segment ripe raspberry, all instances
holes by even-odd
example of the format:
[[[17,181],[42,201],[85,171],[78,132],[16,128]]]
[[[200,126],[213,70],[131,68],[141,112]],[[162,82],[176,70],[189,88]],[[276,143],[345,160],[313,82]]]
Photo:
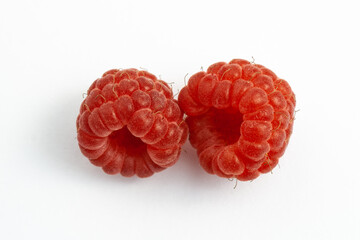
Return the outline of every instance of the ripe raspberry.
[[[278,163],[279,158],[283,155],[289,141],[293,126],[294,110],[296,102],[294,94],[286,81],[278,78],[273,72],[263,66],[240,59],[234,59],[228,63],[220,62],[211,65],[206,72],[202,71],[195,74],[189,79],[187,86],[182,89],[179,95],[179,106],[189,116],[185,119],[189,126],[190,142],[197,150],[201,166],[209,173],[228,178],[233,177],[243,181],[255,179],[262,173],[266,173],[272,170]]]
[[[106,72],[89,87],[86,98],[81,105],[80,112],[76,122],[78,143],[81,151],[94,165],[99,166],[108,174],[115,174],[119,173],[124,176],[129,177],[136,175],[140,177],[147,177],[175,164],[179,157],[181,147],[187,139],[188,129],[186,124],[183,120],[183,114],[178,105],[177,101],[173,99],[173,92],[166,83],[146,71],[141,71],[134,69],[118,70],[114,69]]]

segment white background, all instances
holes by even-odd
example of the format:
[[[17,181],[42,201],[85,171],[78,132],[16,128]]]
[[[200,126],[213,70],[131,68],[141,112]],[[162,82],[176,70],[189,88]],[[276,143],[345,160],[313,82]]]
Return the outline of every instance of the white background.
[[[8,1],[0,0],[0,164],[0,239],[271,239],[360,239],[360,190],[359,170],[360,166],[359,59],[359,7],[355,1],[127,1]],[[187,143],[178,163],[171,168],[147,179],[130,178],[106,175],[82,156],[77,146],[75,122],[83,94],[93,81],[109,68],[143,67],[170,83],[175,81],[174,92],[184,86],[184,75],[192,74],[218,61],[230,61],[233,57],[251,60],[253,55],[256,63],[263,64],[290,83],[297,97],[297,113],[293,135],[286,153],[273,173],[262,176],[252,182],[239,182],[234,190],[234,182],[206,174],[200,167],[194,149]]]

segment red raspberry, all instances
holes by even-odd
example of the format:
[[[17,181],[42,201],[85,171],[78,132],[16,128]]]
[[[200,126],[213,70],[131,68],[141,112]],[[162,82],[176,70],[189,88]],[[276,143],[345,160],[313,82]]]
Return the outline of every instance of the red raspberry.
[[[102,167],[107,174],[120,174],[127,177],[135,175],[142,177],[147,177],[175,164],[179,157],[181,147],[187,139],[188,130],[186,124],[183,120],[183,114],[178,105],[177,101],[173,99],[173,92],[166,83],[146,71],[141,71],[134,69],[118,70],[114,69],[106,72],[89,87],[86,98],[81,105],[80,112],[76,123],[78,132],[77,136],[81,152],[95,165]]]
[[[283,155],[289,141],[293,126],[294,110],[296,102],[294,94],[286,81],[278,78],[272,71],[260,65],[251,63],[241,59],[235,59],[228,63],[219,62],[210,66],[206,72],[202,71],[195,74],[189,79],[187,86],[182,89],[179,95],[179,105],[188,116],[185,120],[188,124],[190,133],[190,142],[197,150],[201,166],[209,173],[228,178],[233,177],[243,181],[255,179],[262,173],[266,173],[272,170],[278,163],[279,158]]]

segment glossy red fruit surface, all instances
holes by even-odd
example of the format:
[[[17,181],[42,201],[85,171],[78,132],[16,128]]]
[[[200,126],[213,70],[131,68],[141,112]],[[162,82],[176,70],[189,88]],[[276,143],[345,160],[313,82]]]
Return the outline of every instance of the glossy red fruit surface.
[[[120,174],[127,177],[135,175],[139,177],[148,177],[173,165],[178,160],[182,146],[187,139],[188,129],[183,119],[183,113],[180,109],[176,100],[174,100],[172,91],[168,84],[146,71],[140,71],[136,69],[130,69],[120,70],[114,69],[106,72],[90,86],[87,92],[87,96],[81,105],[79,114],[76,122],[78,143],[81,151],[94,165],[101,167],[108,174]]]
[[[228,63],[220,62],[211,65],[206,72],[202,71],[191,76],[186,87],[182,89],[179,95],[179,106],[189,116],[185,119],[188,124],[190,135],[190,142],[197,150],[201,166],[209,173],[228,178],[233,177],[243,181],[252,180],[256,178],[262,173],[270,172],[278,163],[279,159],[284,153],[289,141],[293,126],[294,110],[296,103],[295,96],[289,84],[284,80],[279,78],[270,70],[261,65],[251,63],[241,59],[234,59]]]

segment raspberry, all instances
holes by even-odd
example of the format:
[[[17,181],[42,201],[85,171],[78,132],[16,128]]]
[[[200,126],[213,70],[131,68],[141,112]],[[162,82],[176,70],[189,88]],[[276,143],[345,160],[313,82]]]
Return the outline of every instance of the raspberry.
[[[227,178],[234,177],[243,181],[252,180],[256,178],[262,173],[270,172],[278,163],[279,159],[284,153],[289,141],[293,126],[294,110],[296,102],[294,94],[286,81],[277,77],[272,71],[261,65],[251,63],[241,59],[234,59],[228,63],[220,62],[211,65],[206,72],[202,71],[195,74],[189,79],[187,86],[182,89],[179,95],[179,104],[182,110],[188,115],[186,121],[189,127],[190,137],[190,142],[197,150],[201,166],[209,173]]]
[[[174,100],[172,91],[167,84],[150,73],[133,69],[118,70],[114,69],[104,73],[102,77],[96,80],[87,91],[87,96],[81,105],[80,112],[76,120],[78,142],[81,151],[94,165],[99,166],[108,174],[115,174],[119,173],[124,176],[129,177],[136,175],[140,177],[148,177],[176,163],[179,157],[181,147],[187,139],[188,129],[183,119],[183,113],[180,109],[176,100]]]

